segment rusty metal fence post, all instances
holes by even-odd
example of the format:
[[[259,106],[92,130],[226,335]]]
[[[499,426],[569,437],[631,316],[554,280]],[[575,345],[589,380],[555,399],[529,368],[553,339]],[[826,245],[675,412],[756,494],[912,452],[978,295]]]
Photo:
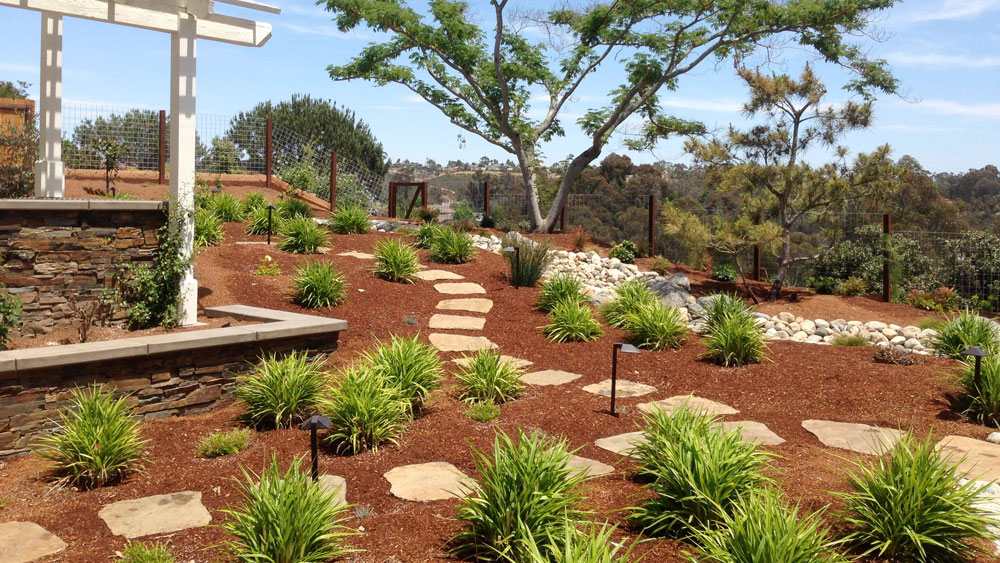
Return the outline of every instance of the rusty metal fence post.
[[[335,211],[336,203],[337,181],[337,152],[333,151],[331,155],[330,191],[329,199],[330,209],[331,213]]]
[[[892,233],[892,221],[891,214],[887,213],[883,215],[883,236],[885,243],[883,261],[883,300],[887,303],[891,301],[892,293],[892,282],[891,278],[892,260],[892,256],[890,246],[890,237]]]
[[[490,204],[491,206],[490,197],[490,185],[488,179],[484,181],[484,217],[490,217]]]
[[[266,122],[265,141],[265,170],[266,182],[265,184],[267,188],[271,188],[272,168],[273,130],[273,122],[272,118],[267,118]]]
[[[398,187],[396,182],[390,182],[389,185],[388,208],[388,218],[396,218],[396,207],[397,187]]]
[[[651,257],[655,255],[655,195],[651,193],[648,197],[648,240],[649,256]]]
[[[158,184],[164,184],[166,181],[166,110],[159,110],[158,145]]]

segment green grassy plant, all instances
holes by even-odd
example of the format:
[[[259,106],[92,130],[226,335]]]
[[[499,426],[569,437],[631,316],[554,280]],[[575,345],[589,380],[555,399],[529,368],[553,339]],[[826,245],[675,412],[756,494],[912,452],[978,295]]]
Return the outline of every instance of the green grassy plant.
[[[245,217],[262,208],[266,208],[269,203],[262,193],[253,191],[255,192],[250,192],[245,195],[242,201],[242,206]]]
[[[277,245],[281,250],[298,254],[316,254],[320,247],[328,243],[325,231],[311,218],[299,216],[283,221],[280,233],[282,238]]]
[[[290,219],[298,217],[313,218],[312,210],[308,202],[294,197],[285,197],[278,203],[276,212],[280,213],[284,219]]]
[[[436,262],[447,264],[460,264],[468,262],[475,253],[475,248],[470,237],[466,234],[446,226],[432,239],[431,248],[431,259]]]
[[[660,256],[658,256],[648,260],[646,263],[648,269],[662,276],[670,275],[675,265],[669,260]]]
[[[614,541],[612,537],[617,527],[606,524],[587,524],[581,525],[566,518],[562,525],[562,534],[554,534],[555,540],[550,538],[547,543],[540,543],[532,531],[525,528],[521,534],[524,538],[526,557],[523,561],[531,563],[627,563],[636,543],[630,543],[627,547]],[[512,563],[522,561],[509,557],[506,559]]]
[[[472,403],[502,403],[517,397],[523,391],[523,385],[520,379],[524,372],[513,363],[503,360],[500,351],[485,349],[477,352],[468,359],[472,360],[456,374],[463,387],[461,400]]]
[[[246,420],[255,427],[264,429],[292,427],[314,411],[321,392],[327,382],[320,360],[309,360],[304,352],[292,352],[283,356],[273,354],[263,357],[254,370],[237,378],[235,394],[246,405]]]
[[[328,307],[338,305],[346,299],[346,291],[347,285],[344,277],[332,263],[317,261],[304,263],[296,269],[296,275],[293,280],[293,300],[300,305],[311,308]]]
[[[474,403],[467,408],[464,414],[471,419],[480,422],[488,422],[497,418],[500,413],[500,407],[496,404],[485,402]]]
[[[40,439],[36,452],[42,457],[53,462],[65,482],[83,488],[94,488],[115,482],[140,468],[147,442],[141,438],[141,427],[139,421],[132,417],[124,397],[115,398],[114,393],[98,385],[72,391],[71,408],[60,413],[59,430]]]
[[[259,476],[245,470],[240,486],[244,504],[235,508],[222,510],[226,517],[223,529],[235,538],[226,544],[226,550],[238,563],[324,563],[354,551],[347,546],[347,538],[356,532],[345,526],[350,506],[336,503],[333,492],[327,492],[311,480],[308,469],[302,469],[301,459],[296,458],[283,474],[275,456]]]
[[[338,207],[331,217],[329,226],[332,232],[336,234],[363,234],[368,232],[371,225],[368,212],[365,208],[359,205],[346,205]]]
[[[441,225],[434,223],[422,223],[414,232],[416,239],[415,247],[429,250],[435,238],[440,234],[443,229]]]
[[[207,203],[207,209],[222,222],[237,222],[242,221],[245,217],[245,209],[243,205],[237,198],[230,194],[226,193],[221,193],[208,198]]]
[[[615,290],[616,296],[614,300],[604,305],[601,309],[601,315],[610,326],[617,328],[625,328],[628,316],[637,312],[641,306],[660,302],[655,294],[640,281],[629,281],[621,284]]]
[[[731,282],[737,279],[739,275],[736,269],[732,264],[725,263],[713,268],[711,276],[713,280],[725,282]]]
[[[702,355],[720,365],[728,367],[737,367],[762,361],[766,356],[768,350],[764,332],[753,316],[752,312],[739,297],[727,295],[718,295],[706,309],[707,322],[704,342],[708,349]]]
[[[550,323],[542,327],[543,332],[548,339],[557,342],[579,342],[595,340],[601,337],[603,333],[600,324],[593,316],[591,308],[587,305],[571,301],[565,301],[558,304],[549,314]]]
[[[959,359],[963,358],[963,351],[973,346],[980,346],[985,350],[993,352],[1000,351],[1000,335],[992,322],[988,319],[967,310],[945,322],[941,322],[933,328],[938,332],[931,340],[931,347],[941,356]]]
[[[168,543],[147,543],[140,541],[132,541],[122,550],[121,555],[120,563],[176,563],[176,559]]]
[[[581,281],[564,274],[559,274],[548,279],[542,283],[536,304],[536,308],[547,313],[553,310],[557,304],[565,300],[575,301],[581,304],[585,304],[589,301],[583,293],[583,287]]]
[[[213,458],[238,453],[247,447],[253,434],[250,430],[240,428],[224,432],[216,432],[206,436],[199,440],[196,446],[200,456],[207,458]]]
[[[835,345],[849,347],[860,347],[867,346],[870,344],[868,340],[862,337],[855,335],[843,335],[843,334],[835,337],[833,342]]]
[[[266,206],[249,212],[247,225],[244,232],[251,235],[266,235],[268,231],[268,219],[269,211]],[[285,218],[277,210],[271,211],[271,225],[272,233],[280,233],[283,227]]]
[[[502,239],[501,248],[513,247],[519,249],[519,252],[505,252],[504,257],[509,263],[511,270],[511,284],[516,287],[534,287],[553,259],[550,253],[551,245],[550,241],[532,242],[514,233],[507,233]]]
[[[224,236],[222,225],[222,221],[210,211],[203,209],[198,209],[194,215],[194,243],[196,247],[217,246],[221,244]]]
[[[347,455],[355,454],[368,450],[376,451],[386,443],[396,443],[399,435],[409,422],[410,401],[400,395],[398,388],[368,365],[362,364],[346,368],[338,376],[337,383],[322,400],[319,407],[322,414],[330,418],[332,423],[327,439],[337,453]]]
[[[674,307],[667,307],[656,301],[641,304],[636,311],[626,316],[625,328],[629,333],[629,340],[638,347],[654,350],[677,349],[683,345],[690,331],[686,323],[682,318],[680,312]]]
[[[419,260],[417,254],[412,247],[396,239],[384,239],[375,244],[374,252],[376,264],[374,271],[375,275],[388,281],[408,283],[413,283],[415,274],[419,271]]]
[[[442,377],[442,363],[436,350],[433,346],[419,342],[418,336],[406,337],[393,335],[388,343],[380,343],[373,349],[363,354],[363,359],[378,374],[386,378],[387,382],[395,387],[401,397],[409,403],[411,412],[418,412],[425,401],[429,393],[437,387]]]
[[[975,377],[975,358],[967,358],[962,364],[959,377],[959,382],[963,388],[968,405],[965,414],[976,421],[996,427],[1000,425],[1000,355],[994,353],[981,358],[981,371],[978,384]]]
[[[254,271],[254,275],[265,276],[277,276],[282,274],[281,266],[268,255],[264,255],[258,263]]]

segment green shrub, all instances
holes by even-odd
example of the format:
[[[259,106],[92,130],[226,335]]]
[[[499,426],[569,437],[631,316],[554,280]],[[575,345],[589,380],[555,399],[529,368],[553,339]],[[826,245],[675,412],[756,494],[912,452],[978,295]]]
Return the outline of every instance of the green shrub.
[[[459,201],[453,206],[452,215],[452,220],[471,220],[475,218],[475,213],[467,201]]]
[[[963,351],[973,346],[979,346],[988,351],[997,351],[1000,347],[1000,336],[994,324],[990,320],[969,311],[964,311],[947,322],[938,323],[935,327],[936,334],[931,339],[931,346],[939,355],[951,358],[963,359]]]
[[[978,421],[995,427],[1000,425],[1000,355],[994,353],[981,358],[981,371],[978,385],[975,378],[975,358],[967,358],[962,364],[959,381],[963,388],[968,405],[965,414]]]
[[[627,548],[612,539],[616,528],[606,523],[601,525],[589,524],[580,525],[568,519],[564,519],[561,534],[553,534],[557,539],[549,539],[547,543],[540,543],[532,531],[522,525],[525,548],[527,557],[524,561],[532,563],[628,563],[636,542],[631,543]],[[512,563],[520,560],[508,558]]]
[[[239,563],[321,563],[344,556],[352,551],[346,544],[346,538],[356,533],[344,525],[348,517],[349,506],[336,503],[333,492],[327,492],[311,480],[308,469],[301,469],[301,458],[296,458],[285,472],[281,472],[276,456],[258,477],[245,469],[240,484],[244,504],[233,509],[225,509],[226,521],[223,525],[224,530],[236,538],[226,543],[226,550]]]
[[[946,287],[941,287],[932,291],[928,291],[912,290],[906,294],[907,302],[913,306],[922,309],[939,312],[949,312],[958,310],[962,302],[961,296],[953,289]]]
[[[430,249],[433,242],[444,228],[442,226],[434,223],[422,223],[414,232],[416,239],[415,245],[417,248]]]
[[[417,254],[412,247],[396,239],[384,239],[376,243],[374,251],[376,264],[374,271],[375,275],[388,281],[410,283],[414,283],[414,276],[419,270],[419,260]]]
[[[146,543],[139,541],[132,541],[121,551],[121,556],[120,563],[176,563],[176,559],[168,543]]]
[[[216,432],[206,436],[199,440],[197,444],[197,449],[200,455],[206,458],[213,458],[238,453],[247,447],[252,436],[251,430],[246,429],[234,429],[227,432]]]
[[[93,488],[116,482],[139,468],[148,441],[141,439],[141,427],[139,421],[132,417],[124,396],[114,399],[114,393],[99,385],[95,385],[85,389],[73,389],[72,394],[72,407],[60,413],[60,421],[58,430],[40,439],[36,452],[42,457],[55,463],[65,482],[83,488]]]
[[[363,234],[368,232],[371,225],[367,209],[361,206],[355,205],[340,205],[330,219],[329,225],[332,232],[339,234]]]
[[[469,233],[477,230],[479,226],[477,222],[471,219],[457,219],[450,222],[450,227],[454,229],[462,232]]]
[[[298,216],[283,222],[281,232],[282,239],[277,244],[278,248],[285,251],[300,254],[314,254],[318,252],[320,247],[327,244],[326,232],[311,218]]]
[[[651,271],[663,276],[670,274],[674,267],[674,263],[660,256],[649,259],[646,265]]]
[[[625,328],[628,316],[635,313],[644,305],[650,305],[660,302],[655,294],[639,281],[629,281],[621,284],[615,289],[616,296],[614,300],[604,305],[601,309],[601,314],[607,323],[614,328]]]
[[[246,194],[242,201],[242,206],[245,217],[262,208],[266,208],[269,204],[269,201],[259,192],[254,191]]]
[[[235,394],[246,406],[246,421],[258,428],[290,428],[311,414],[326,383],[320,360],[309,361],[305,352],[293,352],[283,356],[272,354],[261,358],[254,370],[237,378]]]
[[[493,403],[481,402],[483,403],[474,403],[467,408],[464,414],[471,419],[480,422],[488,422],[497,418],[500,413],[500,407]]]
[[[629,334],[630,341],[638,347],[654,350],[676,349],[682,346],[690,331],[677,308],[664,306],[658,300],[642,304],[635,312],[626,315],[625,327]]]
[[[249,213],[249,219],[245,231],[246,234],[255,235],[266,235],[268,231],[269,212],[271,217],[271,233],[278,233],[282,230],[285,219],[283,215],[276,209],[272,211],[265,206],[254,210]]]
[[[550,323],[542,327],[543,332],[548,339],[557,342],[583,342],[599,339],[603,334],[600,324],[593,316],[591,308],[587,305],[572,301],[565,301],[558,304],[550,313]]]
[[[815,290],[819,294],[831,295],[835,293],[841,284],[841,279],[829,276],[812,276],[806,279],[806,286]]]
[[[475,253],[475,248],[470,237],[466,234],[446,226],[432,239],[431,248],[431,259],[436,262],[448,264],[460,264],[468,262]]]
[[[310,308],[331,307],[339,304],[346,299],[346,291],[347,285],[344,277],[332,263],[318,261],[314,262],[307,262],[296,269],[296,275],[293,281],[293,301],[301,305]]]
[[[701,528],[694,530],[694,543],[698,546],[691,561],[710,563],[758,563],[762,562],[801,563],[840,563],[848,561],[834,550],[838,542],[832,541],[820,513],[802,514],[799,506],[790,506],[782,500],[779,494],[769,489],[758,489],[733,505],[731,513],[722,512],[719,526]]]
[[[727,293],[717,293],[709,296],[708,302],[703,315],[707,325],[716,324],[729,316],[749,314],[750,312],[745,302],[738,295]]]
[[[552,260],[550,252],[551,244],[548,240],[536,243],[514,233],[508,233],[502,239],[501,248],[513,247],[519,249],[519,252],[507,252],[503,253],[511,268],[511,284],[516,287],[534,287]]]
[[[725,282],[731,282],[737,279],[738,273],[736,269],[731,264],[725,263],[713,268],[711,276],[713,280]]]
[[[308,202],[291,196],[281,198],[277,206],[276,212],[279,212],[284,219],[291,219],[299,217],[313,218],[312,209]]]
[[[177,322],[177,306],[181,283],[189,270],[190,258],[181,257],[182,242],[179,230],[170,229],[170,223],[176,220],[177,216],[172,216],[167,224],[163,225],[158,232],[158,245],[153,268],[146,265],[128,265],[115,274],[115,281],[122,303],[125,307],[129,328],[134,330],[156,326],[173,327]]]
[[[530,533],[534,543],[547,551],[560,552],[564,544],[565,521],[578,522],[583,515],[578,506],[583,497],[581,484],[585,481],[584,474],[567,467],[569,456],[565,441],[546,438],[537,432],[527,435],[519,431],[516,442],[503,432],[497,433],[492,454],[474,450],[475,463],[480,479],[470,483],[471,494],[461,499],[457,517],[464,527],[451,541],[453,553],[460,557],[484,561],[508,560],[523,561],[528,560],[528,545],[526,533]]]
[[[423,207],[417,208],[416,213],[416,217],[423,222],[427,223],[435,221],[439,215],[439,211],[435,209],[428,207]]]
[[[719,425],[716,417],[706,416],[683,405],[669,412],[657,408],[643,417],[645,442],[634,445],[632,453],[639,461],[638,476],[647,482],[645,486],[653,495],[644,505],[633,509],[632,520],[648,534],[656,536],[669,535],[683,537],[703,527],[716,525],[728,514],[734,514],[734,507],[744,495],[772,481],[763,473],[773,455],[762,449],[756,443],[742,439],[739,429],[725,430]]]
[[[15,295],[9,292],[9,290],[4,284],[0,284],[0,350],[4,349],[10,341],[10,331],[17,328],[20,324],[20,320],[23,307],[21,300]]]
[[[609,258],[616,258],[624,263],[631,264],[640,253],[638,246],[630,240],[623,240],[612,248],[609,253]]]
[[[860,347],[867,346],[871,343],[866,339],[860,336],[854,335],[846,335],[843,334],[835,336],[833,344],[840,346],[851,347]]]
[[[542,283],[541,288],[536,304],[536,308],[547,313],[553,310],[557,304],[563,301],[573,301],[582,305],[588,303],[588,298],[583,293],[583,286],[580,281],[565,274],[559,274],[548,279]]]
[[[503,360],[500,351],[485,349],[477,352],[470,358],[470,362],[459,371],[456,375],[463,387],[461,400],[472,403],[502,403],[517,397],[523,391],[523,385],[520,379],[524,372],[513,363]]]
[[[210,211],[203,209],[198,209],[194,215],[194,243],[195,247],[217,246],[221,244],[224,236],[222,225],[222,221]]]
[[[418,412],[428,396],[438,385],[442,376],[442,363],[436,350],[433,346],[419,342],[418,336],[408,337],[392,335],[389,343],[380,343],[373,349],[362,354],[363,358],[376,373],[397,389],[400,396],[408,402],[411,412]]]
[[[368,450],[377,451],[380,446],[386,443],[397,443],[398,436],[408,423],[410,402],[401,396],[397,387],[388,382],[386,378],[375,371],[372,367],[363,364],[344,369],[338,376],[338,383],[320,402],[320,412],[331,419],[331,427],[326,439],[339,454],[351,455]]]
[[[704,342],[708,349],[702,354],[717,364],[728,367],[737,367],[762,361],[767,354],[766,336],[749,309],[739,301],[743,310],[728,312],[716,311],[710,314],[706,329]],[[716,300],[717,304],[723,300]]]
[[[207,203],[207,209],[218,218],[221,222],[237,222],[242,221],[245,217],[245,209],[243,203],[238,200],[235,196],[225,193],[221,193],[208,198]]]
[[[867,282],[859,277],[851,276],[845,280],[836,288],[835,293],[838,295],[851,297],[852,296],[862,296],[866,294],[868,289]]]
[[[861,461],[847,461],[855,467],[846,476],[852,491],[838,495],[844,502],[843,518],[853,529],[844,539],[858,548],[862,556],[911,561],[958,561],[983,552],[976,542],[993,538],[987,528],[991,522],[976,503],[983,488],[972,481],[963,484],[955,463],[942,456],[932,435],[921,441],[908,432],[892,447],[887,456],[878,456],[871,465]]]

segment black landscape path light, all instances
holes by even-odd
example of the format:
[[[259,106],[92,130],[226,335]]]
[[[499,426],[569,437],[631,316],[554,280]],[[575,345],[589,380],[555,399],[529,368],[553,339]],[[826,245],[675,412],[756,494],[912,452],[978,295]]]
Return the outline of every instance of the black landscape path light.
[[[301,424],[299,428],[303,430],[310,430],[311,436],[311,475],[314,482],[318,481],[318,441],[317,432],[321,429],[329,429],[331,425],[331,419],[318,415],[314,415]]]
[[[267,244],[269,245],[271,244],[272,224],[272,217],[273,211],[277,208],[273,204],[267,205],[268,212],[267,235]]]
[[[980,387],[981,371],[981,366],[982,358],[988,354],[979,346],[973,346],[963,351],[962,354],[967,356],[971,356],[975,358],[974,379],[974,384],[977,391]]]
[[[611,396],[610,411],[612,415],[617,416],[616,409],[616,393],[617,375],[618,355],[619,351],[632,354],[638,354],[641,352],[634,345],[626,343],[613,343],[612,367],[611,388]]]
[[[515,281],[520,264],[520,246],[509,246],[502,249],[502,252],[507,253],[514,253],[514,260],[512,266],[512,285],[518,288],[518,284]]]

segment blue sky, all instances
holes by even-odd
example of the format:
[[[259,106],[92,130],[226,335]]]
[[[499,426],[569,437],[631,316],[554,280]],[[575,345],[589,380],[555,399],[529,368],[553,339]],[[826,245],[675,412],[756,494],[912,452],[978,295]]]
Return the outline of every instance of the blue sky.
[[[901,3],[877,17],[877,29],[884,41],[864,40],[873,55],[887,59],[902,82],[904,97],[884,97],[876,104],[873,128],[847,136],[843,142],[854,151],[867,151],[889,142],[895,156],[914,155],[928,170],[958,172],[1000,162],[1000,0],[915,0]],[[326,75],[326,65],[344,62],[377,36],[367,31],[340,33],[322,9],[303,0],[272,0],[284,11],[281,15],[259,14],[217,4],[218,11],[272,22],[273,39],[258,49],[201,41],[198,47],[198,113],[228,115],[267,99],[278,100],[300,92],[331,99],[351,108],[368,123],[394,159],[477,160],[482,154],[505,161],[509,155],[450,124],[442,115],[400,85],[380,87],[365,82],[335,83]],[[64,96],[67,102],[158,109],[168,107],[170,40],[166,34],[68,18],[64,22]],[[720,132],[730,123],[744,123],[738,109],[747,92],[729,64],[705,65],[681,79],[678,91],[662,96],[665,107],[682,118],[700,120]],[[40,14],[0,6],[0,80],[27,80],[37,91]],[[617,70],[610,66],[580,91],[578,102],[566,108],[566,137],[552,141],[543,148],[546,161],[555,161],[580,152],[586,143],[572,119],[607,94],[608,84],[617,84]],[[647,153],[627,153],[637,161],[686,161],[680,141],[667,141]],[[815,68],[831,89],[830,103],[846,100],[839,88],[846,76],[837,69],[818,64]],[[775,68],[797,74],[809,58],[804,51],[788,50]],[[604,152],[626,152],[618,135]],[[521,0],[522,7],[535,4]],[[457,139],[463,132],[464,146]]]

